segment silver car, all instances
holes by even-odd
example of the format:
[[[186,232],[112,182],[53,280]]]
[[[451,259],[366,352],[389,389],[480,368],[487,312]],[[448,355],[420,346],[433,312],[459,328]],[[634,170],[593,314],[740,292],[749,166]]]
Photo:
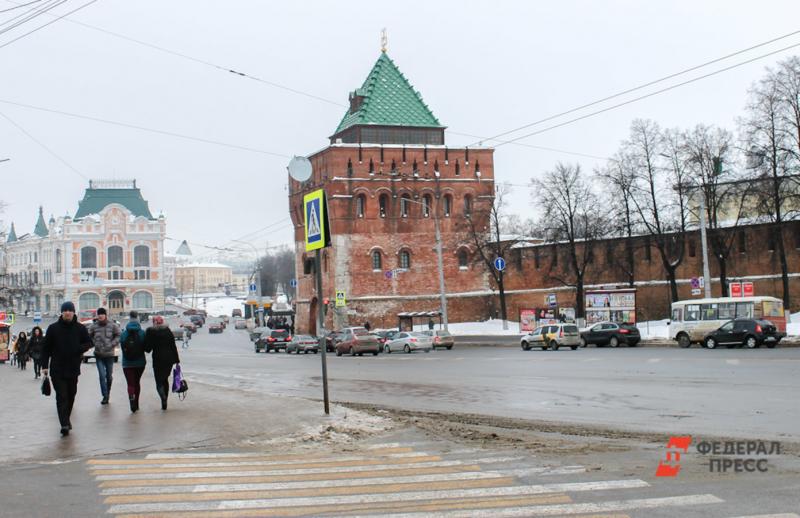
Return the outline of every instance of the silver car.
[[[404,351],[402,352],[409,353],[413,351],[421,350],[427,353],[431,351],[433,347],[433,338],[428,334],[421,332],[400,332],[394,336],[394,338],[384,344],[384,351],[387,353]]]

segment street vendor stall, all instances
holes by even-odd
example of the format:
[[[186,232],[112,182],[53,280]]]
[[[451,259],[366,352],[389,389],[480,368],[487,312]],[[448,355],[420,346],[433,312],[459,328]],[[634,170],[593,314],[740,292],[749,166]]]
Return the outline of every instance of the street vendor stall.
[[[4,363],[9,360],[9,355],[11,335],[11,329],[10,325],[4,323],[0,323],[0,363]]]

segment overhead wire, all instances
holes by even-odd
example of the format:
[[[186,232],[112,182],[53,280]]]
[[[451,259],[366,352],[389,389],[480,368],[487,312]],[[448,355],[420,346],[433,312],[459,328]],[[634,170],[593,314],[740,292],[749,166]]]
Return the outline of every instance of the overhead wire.
[[[33,0],[33,1],[23,4],[17,5],[14,7],[9,8],[1,10],[0,9],[0,14],[28,6],[43,1],[41,0]]]
[[[679,71],[619,92],[555,114],[481,140],[484,141],[495,140],[506,135],[537,125],[556,119],[561,117],[596,105],[674,78],[719,62],[796,35],[800,34],[800,30],[796,30],[791,32],[754,45]]]
[[[1,45],[0,44],[0,49],[4,48],[19,40],[24,38],[32,34],[37,32],[42,29],[57,22],[62,19],[91,5],[99,0],[90,0],[90,1],[42,25],[7,42]]]
[[[0,27],[10,24],[15,21],[26,16],[30,13],[36,11],[42,7],[37,5],[23,12],[17,14],[7,19],[0,23]],[[51,4],[60,0],[46,0],[44,6]],[[17,5],[16,9],[18,8],[33,4],[25,4],[23,5]]]
[[[501,142],[494,147],[499,147],[503,145],[514,143],[520,140],[556,129],[622,107],[666,92],[739,67],[753,62],[800,46],[800,42],[782,48],[717,70],[646,94],[575,118],[511,139]]]

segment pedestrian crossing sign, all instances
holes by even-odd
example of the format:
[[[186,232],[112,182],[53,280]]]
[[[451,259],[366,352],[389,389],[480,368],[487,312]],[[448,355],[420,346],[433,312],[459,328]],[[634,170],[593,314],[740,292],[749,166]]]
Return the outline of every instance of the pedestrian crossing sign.
[[[320,249],[329,246],[330,242],[329,232],[327,218],[327,209],[324,189],[319,189],[304,196],[305,247],[306,251],[311,251]]]

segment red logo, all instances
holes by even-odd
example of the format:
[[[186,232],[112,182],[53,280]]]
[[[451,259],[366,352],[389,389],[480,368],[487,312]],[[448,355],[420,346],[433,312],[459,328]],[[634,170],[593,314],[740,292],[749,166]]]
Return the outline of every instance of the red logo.
[[[657,477],[674,477],[678,475],[680,468],[681,450],[686,453],[691,443],[691,436],[678,436],[671,437],[667,444],[667,451],[665,459],[659,462],[655,475]]]

